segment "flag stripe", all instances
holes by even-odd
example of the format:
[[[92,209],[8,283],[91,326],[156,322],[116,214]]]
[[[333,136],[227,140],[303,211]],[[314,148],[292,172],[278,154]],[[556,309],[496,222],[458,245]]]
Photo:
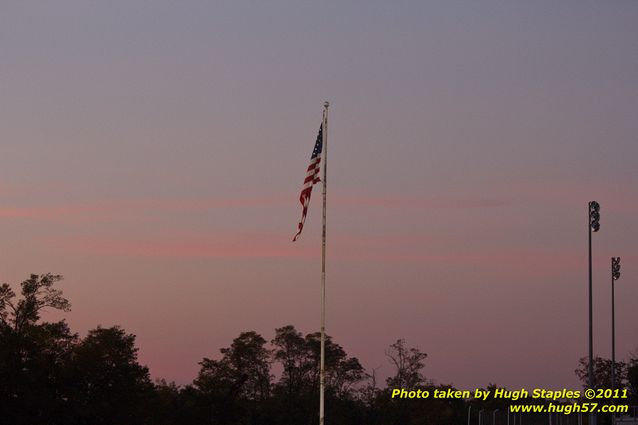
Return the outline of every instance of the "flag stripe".
[[[320,182],[319,174],[321,167],[320,167],[323,142],[322,126],[321,126],[316,140],[304,180],[304,182],[299,199],[302,206],[302,215],[301,220],[298,225],[297,233],[292,241],[296,241],[303,229],[310,201],[313,185]]]

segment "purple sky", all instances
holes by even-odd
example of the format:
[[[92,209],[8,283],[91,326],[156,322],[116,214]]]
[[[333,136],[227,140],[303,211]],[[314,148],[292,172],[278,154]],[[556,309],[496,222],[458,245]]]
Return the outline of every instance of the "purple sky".
[[[202,357],[214,357],[242,331],[254,329],[270,340],[276,327],[292,324],[305,333],[319,329],[320,199],[316,192],[300,242],[291,243],[301,211],[297,200],[325,101],[330,100],[327,330],[347,351],[384,376],[391,372],[383,350],[400,336],[429,354],[425,374],[436,381],[469,388],[494,382],[511,387],[576,387],[573,371],[587,350],[587,201],[601,202],[601,232],[594,235],[594,350],[597,355],[610,356],[609,257],[622,256],[622,277],[617,284],[617,357],[624,358],[638,346],[638,190],[638,1],[400,2],[78,1],[1,3],[0,8],[0,247],[3,257],[0,280],[17,284],[31,273],[57,272],[66,276],[62,287],[74,306],[67,321],[83,335],[90,327],[118,324],[138,336],[141,358],[153,375],[186,384],[194,378]]]

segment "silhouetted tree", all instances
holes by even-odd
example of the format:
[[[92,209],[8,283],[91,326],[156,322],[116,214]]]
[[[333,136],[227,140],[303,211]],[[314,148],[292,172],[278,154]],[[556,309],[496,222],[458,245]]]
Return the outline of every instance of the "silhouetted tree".
[[[182,390],[173,382],[167,383],[163,378],[154,383],[152,392],[147,400],[144,413],[147,419],[147,423],[155,425],[166,425],[179,424],[188,425],[192,423],[185,420],[182,406],[184,405],[181,395]]]
[[[283,422],[301,424],[311,423],[315,416],[316,410],[310,407],[317,404],[312,402],[317,399],[319,393],[315,391],[316,386],[314,381],[315,375],[314,370],[316,366],[315,357],[302,334],[292,326],[288,325],[275,330],[275,337],[272,341],[273,349],[273,361],[282,365],[282,372],[279,380],[273,387],[273,406],[274,412]]]
[[[593,384],[594,388],[611,388],[611,372],[612,360],[600,357],[594,357],[593,370]],[[583,385],[583,389],[589,387],[588,369],[589,359],[588,357],[582,357],[579,361],[579,367],[574,371],[577,376]],[[616,361],[616,388],[620,388],[624,386],[627,380],[627,365],[623,362]]]
[[[425,378],[422,373],[424,366],[424,361],[427,356],[427,354],[414,347],[408,348],[404,339],[399,339],[386,350],[386,355],[394,366],[396,370],[395,375],[386,380],[388,388],[407,388],[405,389],[415,388],[426,383]]]
[[[638,404],[638,350],[631,354],[631,356],[626,366],[626,377],[627,381],[626,383],[629,390],[630,390],[631,396],[629,403],[634,405]]]
[[[325,369],[326,373],[325,377],[326,389],[337,398],[347,398],[351,396],[353,387],[366,378],[366,372],[356,357],[348,357],[345,351],[340,345],[333,342],[331,336],[325,335]],[[311,372],[311,378],[317,389],[319,384],[320,360],[320,346],[321,334],[317,332],[306,336],[306,343],[310,351],[313,365]]]
[[[270,351],[265,347],[266,341],[263,337],[255,332],[242,332],[233,342],[229,348],[224,348],[220,350],[223,356],[220,360],[213,360],[205,358],[200,362],[201,368],[197,378],[194,382],[196,388],[208,396],[211,403],[212,417],[216,423],[235,423],[244,415],[249,417],[247,424],[260,423],[260,413],[258,407],[269,397],[271,388],[270,359]]]
[[[280,363],[283,369],[280,379],[276,386],[289,397],[302,393],[308,389],[308,386],[313,386],[312,380],[313,370],[315,366],[314,357],[309,349],[303,336],[293,326],[290,325],[275,329],[276,336],[272,341],[274,347],[273,354],[274,361]]]
[[[422,371],[427,354],[414,347],[410,348],[403,339],[398,339],[395,343],[391,344],[385,352],[386,356],[394,368],[395,374],[386,379],[387,387],[378,399],[379,420],[375,423],[403,425],[424,424],[423,418],[425,406],[430,405],[428,400],[420,399],[417,403],[415,400],[397,399],[391,399],[391,390],[395,388],[410,390],[425,389],[427,383]]]
[[[70,304],[54,286],[63,277],[51,274],[33,275],[21,283],[20,299],[7,283],[0,285],[0,421],[16,425],[27,424],[32,425],[61,423],[60,414],[65,408],[65,394],[66,382],[62,372],[64,364],[68,362],[71,348],[77,339],[64,321],[53,323],[39,323],[41,312],[47,308],[69,311]]]
[[[191,385],[181,386],[161,380],[151,383],[148,369],[139,363],[135,337],[118,327],[92,329],[82,340],[62,321],[50,323],[41,321],[42,312],[47,308],[69,311],[70,305],[55,286],[61,275],[32,275],[22,283],[19,295],[7,284],[0,285],[0,422],[15,425],[204,425],[273,425],[282,424],[317,425],[318,419],[320,348],[320,333],[303,335],[290,325],[276,329],[270,347],[264,338],[255,332],[243,332],[215,359],[203,358],[198,376]],[[496,399],[467,401],[453,398],[401,399],[391,397],[392,388],[429,391],[455,389],[450,385],[436,385],[426,379],[423,371],[427,354],[400,339],[389,346],[385,353],[393,369],[384,388],[378,388],[375,370],[367,374],[356,357],[350,356],[326,334],[325,347],[326,417],[330,423],[380,425],[451,425],[466,422],[468,402],[472,404],[473,418],[482,409],[486,412],[505,411],[510,403],[504,399]],[[638,354],[634,354],[627,363],[617,362],[617,388],[629,387],[632,400],[622,400],[624,404],[638,404]],[[611,361],[597,356],[594,366],[595,388],[611,387]],[[575,373],[587,387],[587,358],[582,358]],[[547,417],[530,415],[529,424],[541,424]],[[270,372],[274,362],[282,373],[277,381]],[[516,402],[542,404],[545,400],[527,399]],[[498,386],[489,383],[488,390],[494,391]],[[601,424],[610,419],[601,416]]]
[[[274,347],[272,359],[283,367],[280,380],[274,387],[274,398],[273,403],[277,417],[287,423],[313,424],[317,421],[318,415],[320,356],[320,333],[307,334],[305,338],[291,325],[276,329],[275,339],[271,340]],[[326,335],[325,343],[326,397],[326,415],[332,417],[336,422],[347,423],[345,417],[358,414],[359,406],[356,399],[355,387],[367,377],[364,369],[356,358],[348,356],[341,346],[333,342],[331,337]]]
[[[129,424],[133,425],[145,423],[144,406],[153,388],[147,368],[139,364],[137,358],[138,350],[135,346],[135,336],[127,333],[118,326],[107,328],[99,327],[90,331],[86,337],[73,348],[71,359],[67,371],[69,380],[72,384],[69,394],[69,406],[73,413],[73,420],[69,423],[104,425]]]
[[[63,278],[61,275],[46,274],[40,275],[32,274],[29,278],[21,283],[21,292],[22,298],[16,302],[15,300],[16,294],[7,283],[0,284],[0,322],[1,326],[10,328],[16,333],[20,334],[26,326],[33,325],[39,320],[41,311],[47,308],[52,308],[64,311],[70,311],[70,303],[62,295],[61,291],[52,286]]]

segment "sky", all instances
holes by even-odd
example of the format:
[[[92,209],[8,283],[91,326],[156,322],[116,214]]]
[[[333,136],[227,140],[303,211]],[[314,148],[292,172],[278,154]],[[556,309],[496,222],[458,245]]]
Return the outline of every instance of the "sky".
[[[254,330],[271,340],[277,327],[291,324],[304,333],[317,332],[320,318],[321,224],[320,188],[316,186],[302,237],[291,243],[301,212],[298,197],[321,119],[323,102],[329,100],[327,332],[351,355],[382,377],[393,373],[383,351],[400,337],[428,354],[424,373],[429,379],[467,389],[494,383],[511,388],[577,388],[574,370],[588,351],[587,201],[601,203],[601,231],[593,235],[594,355],[610,356],[610,256],[621,256],[622,276],[616,284],[616,358],[625,360],[638,345],[638,228],[633,220],[638,214],[638,2],[632,1],[305,1],[5,1],[0,4],[0,224],[0,281],[17,285],[31,273],[64,274],[61,288],[74,306],[69,314],[48,313],[50,321],[64,317],[80,335],[97,326],[119,325],[137,336],[140,360],[155,377],[187,384],[196,376],[202,357],[217,358],[240,332]]]

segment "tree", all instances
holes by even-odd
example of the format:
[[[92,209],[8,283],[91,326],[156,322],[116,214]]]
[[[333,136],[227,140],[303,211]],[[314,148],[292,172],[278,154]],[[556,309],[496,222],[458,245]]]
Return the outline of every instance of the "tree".
[[[606,389],[612,387],[611,378],[612,360],[600,357],[594,357],[593,362],[593,388],[599,388]],[[589,388],[589,378],[588,369],[589,361],[588,357],[582,357],[579,361],[579,366],[574,372],[583,384],[583,388]],[[627,379],[627,367],[626,363],[616,361],[615,375],[616,384],[616,388],[620,388],[624,386]]]
[[[304,337],[292,325],[277,328],[275,337],[272,341],[273,347],[273,361],[282,365],[281,378],[274,388],[274,397],[273,402],[277,417],[286,423],[314,423],[317,415],[316,408],[319,392],[320,359],[321,355],[321,333],[310,333]],[[368,376],[357,359],[348,356],[341,346],[333,342],[331,336],[325,335],[325,380],[326,414],[337,422],[348,423],[347,417],[357,413],[353,407],[356,398],[355,387]]]
[[[90,331],[86,337],[73,348],[71,360],[68,366],[68,380],[73,383],[68,395],[68,409],[74,412],[68,423],[105,425],[128,424],[134,425],[144,423],[143,407],[153,388],[147,368],[139,364],[137,358],[138,350],[135,346],[135,335],[127,334],[121,327],[115,326],[108,328],[98,327]]]
[[[271,389],[270,358],[270,351],[265,348],[266,340],[254,331],[241,333],[233,342],[230,347],[221,349],[222,358],[218,360],[205,358],[200,362],[201,368],[197,378],[194,382],[195,386],[208,397],[212,406],[212,415],[218,423],[235,423],[240,417],[249,417],[249,423],[256,423],[260,414],[258,407],[269,398]]]
[[[275,337],[271,342],[273,346],[272,356],[273,362],[280,364],[282,368],[280,379],[273,387],[273,398],[272,403],[273,415],[279,418],[282,423],[301,424],[311,423],[316,416],[315,402],[317,397],[314,380],[316,364],[313,353],[311,352],[303,335],[292,326],[288,325],[275,330]]]
[[[155,425],[168,425],[177,424],[186,425],[192,423],[184,418],[183,403],[181,399],[181,389],[174,382],[168,383],[163,379],[155,381],[153,390],[151,396],[145,405],[145,412],[146,422]]]
[[[221,360],[212,360],[206,357],[200,363],[201,367],[198,377],[195,382],[200,389],[207,392],[213,392],[224,391],[235,396],[248,400],[262,400],[268,397],[270,390],[271,382],[269,352],[265,347],[266,340],[255,331],[241,333],[239,337],[234,340],[230,347],[219,350],[223,356]]]
[[[383,391],[382,396],[377,398],[380,419],[377,423],[387,424],[406,425],[429,423],[423,420],[427,410],[425,406],[432,408],[432,399],[423,400],[415,404],[413,400],[393,399],[390,394],[392,389],[404,389],[409,390],[424,389],[427,383],[422,373],[427,354],[414,347],[408,347],[404,339],[399,339],[387,348],[385,353],[395,370],[395,374],[386,379],[387,388]]]
[[[52,308],[64,311],[70,311],[70,303],[62,295],[60,290],[53,288],[53,285],[63,279],[61,275],[55,275],[48,273],[40,276],[33,274],[26,280],[21,283],[21,291],[22,299],[14,303],[15,293],[7,283],[0,285],[0,322],[2,326],[11,328],[14,332],[19,333],[27,326],[35,324],[40,318],[41,311],[47,308]]]
[[[276,335],[272,342],[274,347],[273,354],[274,361],[280,363],[283,369],[281,377],[277,384],[277,388],[284,392],[289,400],[305,392],[315,384],[312,381],[313,371],[315,364],[312,353],[301,333],[296,330],[294,326],[288,325],[275,330]]]
[[[638,350],[633,353],[632,354],[627,364],[626,369],[627,387],[629,388],[632,398],[630,403],[634,405],[638,403]]]
[[[414,347],[408,348],[404,339],[398,339],[395,343],[391,344],[385,353],[397,371],[394,376],[387,378],[386,383],[389,388],[401,388],[410,389],[426,384],[426,380],[422,373],[424,366],[424,361],[427,356],[427,354]]]
[[[39,275],[32,274],[29,278],[21,283],[21,298],[16,301],[16,294],[7,283],[0,285],[0,416],[2,420],[16,425],[25,424],[33,425],[61,423],[58,413],[64,410],[64,390],[66,383],[62,371],[63,367],[68,361],[72,346],[77,342],[77,335],[73,334],[65,322],[61,321],[55,323],[39,322],[42,311],[47,308],[51,308],[66,311],[70,310],[70,304],[54,286],[62,277],[58,275],[49,274]]]
[[[319,332],[309,334],[304,338],[293,326],[290,325],[276,329],[276,335],[272,342],[275,348],[273,354],[274,361],[278,362],[284,367],[278,386],[283,387],[289,395],[302,393],[306,391],[317,392],[319,385],[319,380],[321,349],[321,336]],[[325,355],[326,389],[339,397],[347,397],[351,395],[352,388],[368,376],[356,357],[348,357],[344,349],[338,344],[334,343],[329,335],[325,335]]]
[[[348,357],[345,351],[340,345],[333,342],[331,336],[325,335],[325,376],[326,390],[338,398],[347,398],[351,396],[351,391],[353,387],[367,377],[363,368],[357,358],[353,357]],[[313,365],[311,376],[312,382],[315,383],[314,387],[318,389],[319,385],[320,359],[321,334],[318,332],[306,335],[306,343],[311,354]]]

